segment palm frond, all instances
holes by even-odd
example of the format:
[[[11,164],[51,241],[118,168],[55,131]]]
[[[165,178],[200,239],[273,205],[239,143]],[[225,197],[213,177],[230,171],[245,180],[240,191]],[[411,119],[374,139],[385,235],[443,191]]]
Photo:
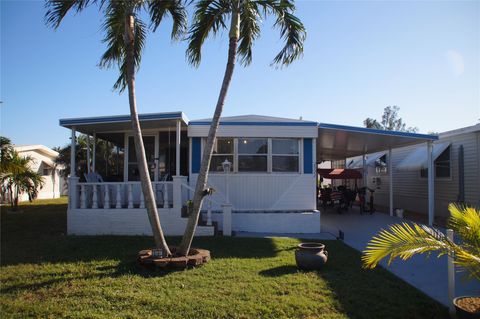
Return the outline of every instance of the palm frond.
[[[151,20],[151,24],[154,32],[158,28],[164,17],[168,13],[172,18],[173,23],[171,35],[171,38],[176,40],[181,38],[185,33],[187,29],[187,15],[183,1],[179,0],[149,0],[147,7]]]
[[[473,247],[480,247],[480,212],[472,207],[468,207],[458,204],[451,203],[449,206],[450,216],[448,223],[449,228],[451,228],[457,234],[458,234],[464,243]]]
[[[215,35],[222,29],[226,28],[225,20],[227,16],[231,11],[231,1],[225,0],[201,0],[196,3],[194,16],[192,25],[190,28],[187,40],[188,40],[188,46],[186,53],[187,61],[194,66],[198,66],[201,60],[201,50],[204,42],[211,32]]]
[[[457,246],[447,238],[444,234],[437,230],[424,225],[414,224],[412,226],[407,223],[403,223],[390,226],[388,230],[381,230],[379,234],[373,237],[369,242],[362,258],[365,268],[375,268],[379,262],[386,257],[390,256],[388,262],[389,266],[394,259],[398,257],[404,260],[411,258],[415,254],[437,251],[439,256],[446,254],[452,254]]]
[[[253,2],[246,1],[241,9],[240,16],[240,35],[238,49],[238,55],[242,64],[246,66],[250,64],[252,60],[252,49],[254,41],[260,36],[260,28],[259,24],[261,21],[261,15],[259,11],[259,7]]]
[[[61,22],[68,12],[73,10],[77,13],[81,11],[87,7],[90,3],[97,2],[96,0],[48,0],[44,3],[47,11],[45,15],[45,23],[55,29],[59,26]]]
[[[126,46],[124,37],[125,31],[126,8],[119,2],[109,2],[103,28],[106,33],[103,42],[107,44],[107,49],[101,58],[99,65],[100,67],[107,68],[117,65],[119,69],[119,76],[113,87],[115,90],[124,91],[127,85],[126,54]],[[138,70],[141,60],[142,53],[146,41],[147,29],[145,24],[135,16],[134,23],[134,33],[135,39],[134,43],[135,69]]]

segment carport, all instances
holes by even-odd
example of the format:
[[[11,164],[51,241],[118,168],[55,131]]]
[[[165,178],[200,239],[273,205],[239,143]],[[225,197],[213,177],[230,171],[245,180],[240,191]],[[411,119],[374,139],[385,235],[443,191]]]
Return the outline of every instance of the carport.
[[[318,138],[316,144],[316,154],[317,162],[328,161],[343,160],[347,158],[358,156],[362,156],[363,162],[363,180],[366,187],[367,175],[366,154],[384,152],[388,152],[388,171],[390,183],[389,184],[389,214],[393,217],[393,186],[392,149],[416,144],[427,143],[427,152],[426,156],[427,160],[428,176],[428,221],[429,225],[433,225],[434,215],[434,173],[433,164],[434,160],[433,151],[433,141],[438,139],[438,135],[428,135],[424,134],[390,131],[332,124],[320,123],[318,126]]]

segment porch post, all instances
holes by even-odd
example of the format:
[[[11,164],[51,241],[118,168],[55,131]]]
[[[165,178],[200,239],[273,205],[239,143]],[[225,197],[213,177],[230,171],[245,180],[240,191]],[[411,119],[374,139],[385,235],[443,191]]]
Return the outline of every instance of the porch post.
[[[180,176],[180,155],[181,137],[181,121],[179,120],[177,120],[176,127],[176,176]]]
[[[68,192],[69,196],[68,201],[68,209],[75,209],[77,204],[77,186],[79,179],[76,175],[76,132],[75,127],[71,127],[71,144],[70,175],[68,179]],[[70,223],[69,214],[67,216],[67,232],[70,227]]]
[[[86,146],[87,148],[86,153],[87,151],[87,173],[90,173],[90,165],[91,161],[90,152],[90,135],[87,134],[86,136],[87,140]]]
[[[388,157],[388,167],[387,167],[389,174],[389,210],[390,216],[393,216],[393,174],[392,155],[392,150],[393,149],[389,148]]]
[[[71,129],[71,145],[70,172],[70,177],[76,177],[76,133],[76,129],[77,128],[73,127]]]
[[[427,144],[427,149],[428,155],[427,153],[428,158],[427,162],[428,172],[428,222],[429,226],[432,226],[434,221],[434,177],[435,171],[434,173],[433,157],[432,152],[433,154],[433,145],[431,141],[430,140]]]
[[[93,152],[92,165],[93,172],[97,171],[96,170],[96,133],[93,133],[93,144],[92,148]]]

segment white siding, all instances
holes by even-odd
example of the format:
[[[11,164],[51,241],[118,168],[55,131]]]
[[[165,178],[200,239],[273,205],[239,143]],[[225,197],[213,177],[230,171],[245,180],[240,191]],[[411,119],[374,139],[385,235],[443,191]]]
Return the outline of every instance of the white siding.
[[[247,174],[239,173],[229,175],[229,199],[232,205],[234,211],[242,210],[246,211],[263,210],[312,210],[316,208],[315,197],[315,175],[311,174]],[[216,191],[212,197],[214,201],[219,203],[214,205],[213,210],[220,210],[219,204],[225,203],[225,174],[210,174],[208,182]],[[190,187],[195,187],[198,174],[191,174],[190,179]]]
[[[69,209],[67,213],[67,230],[69,235],[146,235],[151,236],[152,232],[146,209]],[[177,214],[173,209],[159,209],[160,220],[165,234],[169,236],[176,236],[183,235],[187,221],[186,217],[181,219],[179,211]],[[196,232],[196,236],[210,236],[214,235],[214,228],[211,226],[198,226]]]
[[[273,126],[251,125],[220,125],[216,135],[219,137],[281,137],[304,138],[317,138],[318,134],[318,130],[316,126]],[[188,137],[207,137],[210,126],[208,125],[190,125],[188,128]]]
[[[448,204],[457,201],[459,193],[458,154],[460,145],[464,146],[465,200],[467,204],[480,207],[480,154],[480,132],[464,134],[441,138],[439,142],[451,142],[451,178],[446,179],[440,178],[435,178],[435,216],[448,217]],[[427,214],[428,209],[427,194],[428,190],[426,178],[420,178],[420,171],[401,171],[395,170],[395,168],[409,153],[416,146],[392,149],[393,165],[394,169],[393,174],[394,184],[393,183],[394,195],[394,208],[400,208],[424,214]],[[389,180],[388,173],[385,175],[376,175],[374,168],[370,168],[368,174],[368,179],[369,187],[374,188],[377,186],[372,183],[372,176],[379,176],[381,180],[381,185],[376,189],[375,196],[375,203],[388,208],[388,198]]]

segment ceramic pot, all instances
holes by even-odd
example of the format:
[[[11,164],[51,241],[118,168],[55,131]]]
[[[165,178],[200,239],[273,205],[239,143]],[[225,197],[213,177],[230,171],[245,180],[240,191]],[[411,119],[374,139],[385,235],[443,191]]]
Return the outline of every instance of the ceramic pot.
[[[454,298],[453,301],[455,307],[456,313],[456,317],[459,319],[476,319],[480,318],[480,312],[474,312],[476,313],[470,312],[469,312],[458,306],[457,303],[460,299],[469,297],[471,296],[462,296],[460,297]]]
[[[325,249],[325,245],[318,243],[301,243],[295,252],[295,256],[297,267],[304,270],[316,270],[321,269],[323,265],[327,262],[328,257],[328,253]]]

